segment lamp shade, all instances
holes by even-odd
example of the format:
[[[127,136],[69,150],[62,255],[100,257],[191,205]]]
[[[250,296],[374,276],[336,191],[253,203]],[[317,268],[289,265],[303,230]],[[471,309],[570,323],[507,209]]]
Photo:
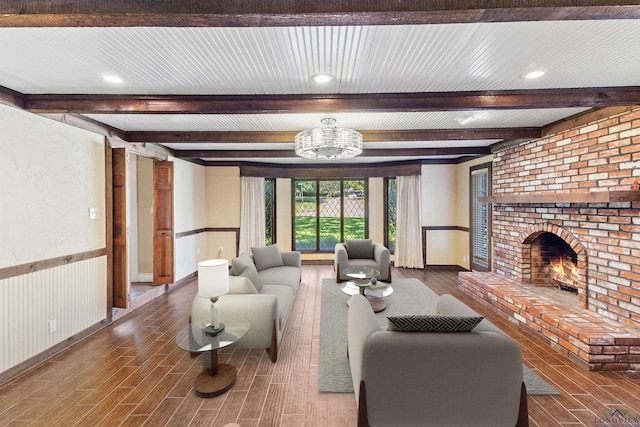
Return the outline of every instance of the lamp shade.
[[[226,294],[229,290],[229,278],[228,261],[223,259],[214,259],[200,262],[198,265],[198,296],[208,298],[217,297]]]

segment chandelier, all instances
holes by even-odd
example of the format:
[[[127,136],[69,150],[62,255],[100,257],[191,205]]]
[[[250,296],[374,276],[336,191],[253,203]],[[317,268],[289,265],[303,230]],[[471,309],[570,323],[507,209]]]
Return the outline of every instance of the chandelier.
[[[361,133],[352,129],[332,127],[335,124],[336,120],[332,118],[323,118],[321,122],[325,127],[304,130],[297,134],[295,138],[295,151],[298,156],[311,159],[346,159],[354,157],[360,154],[363,146]]]

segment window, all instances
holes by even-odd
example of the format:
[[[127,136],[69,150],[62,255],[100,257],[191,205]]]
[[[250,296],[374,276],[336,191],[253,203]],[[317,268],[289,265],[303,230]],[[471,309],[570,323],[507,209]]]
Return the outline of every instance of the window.
[[[384,178],[385,196],[385,219],[384,223],[385,245],[389,249],[391,253],[394,253],[396,241],[396,221],[397,215],[396,178]]]
[[[306,251],[333,251],[336,243],[349,239],[366,238],[366,230],[367,187],[365,179],[347,179],[327,180],[314,179],[310,180],[293,180],[293,187],[294,203],[293,246],[295,250]]]
[[[268,245],[275,243],[276,239],[275,214],[275,178],[266,178],[264,183],[265,197],[265,243]]]
[[[489,203],[479,201],[478,199],[482,197],[486,197],[491,195],[491,163],[480,165],[471,168],[470,173],[470,251],[471,269],[475,270],[484,271],[490,270],[490,258],[491,214]]]

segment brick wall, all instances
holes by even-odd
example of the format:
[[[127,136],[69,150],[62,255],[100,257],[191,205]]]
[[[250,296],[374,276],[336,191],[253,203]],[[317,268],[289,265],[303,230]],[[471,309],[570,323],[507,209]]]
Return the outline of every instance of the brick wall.
[[[531,282],[530,241],[542,232],[550,232],[564,239],[578,255],[579,297],[584,306],[602,315],[640,329],[640,202],[621,202],[617,203],[546,203],[494,204],[493,235],[493,271],[521,283]],[[493,177],[493,195],[497,196],[630,190],[636,180],[640,181],[640,106],[524,144],[499,151],[494,154]]]

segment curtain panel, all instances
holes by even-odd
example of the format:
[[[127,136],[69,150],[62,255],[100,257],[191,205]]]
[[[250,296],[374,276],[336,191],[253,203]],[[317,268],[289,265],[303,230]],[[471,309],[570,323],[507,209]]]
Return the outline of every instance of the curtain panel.
[[[422,239],[420,203],[420,176],[397,176],[397,204],[395,264],[397,267],[418,268],[423,268]]]
[[[263,177],[249,177],[243,176],[241,179],[241,217],[239,241],[239,254],[244,253],[251,254],[251,247],[259,247],[265,245],[265,198],[264,183],[265,181]]]

